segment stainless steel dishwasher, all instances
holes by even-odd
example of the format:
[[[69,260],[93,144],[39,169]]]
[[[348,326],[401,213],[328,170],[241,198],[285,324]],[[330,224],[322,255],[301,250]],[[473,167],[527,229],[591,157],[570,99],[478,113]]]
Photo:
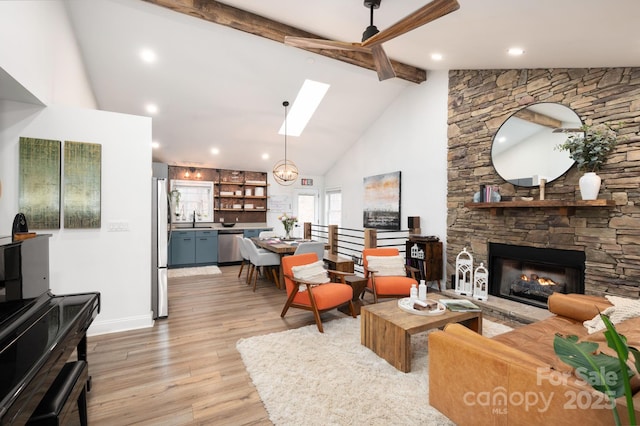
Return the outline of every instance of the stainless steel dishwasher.
[[[240,252],[240,248],[237,237],[239,235],[243,235],[244,231],[242,230],[222,229],[218,231],[218,263],[223,263],[242,262],[242,256]]]

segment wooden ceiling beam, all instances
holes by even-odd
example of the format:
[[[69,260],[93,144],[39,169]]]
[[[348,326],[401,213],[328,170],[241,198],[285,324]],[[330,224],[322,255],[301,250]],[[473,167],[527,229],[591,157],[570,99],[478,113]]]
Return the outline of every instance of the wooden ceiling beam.
[[[284,43],[285,36],[290,36],[322,39],[323,37],[228,5],[214,0],[142,0],[174,11],[199,18],[204,20],[279,42]],[[372,55],[367,53],[335,50],[313,49],[309,48],[305,50],[361,67],[375,71],[375,67]],[[426,71],[406,64],[391,60],[395,72],[397,77],[418,84],[426,81]]]
[[[560,128],[562,127],[562,121],[546,115],[526,109],[523,109],[514,114],[514,116],[526,121],[546,127],[553,129]]]

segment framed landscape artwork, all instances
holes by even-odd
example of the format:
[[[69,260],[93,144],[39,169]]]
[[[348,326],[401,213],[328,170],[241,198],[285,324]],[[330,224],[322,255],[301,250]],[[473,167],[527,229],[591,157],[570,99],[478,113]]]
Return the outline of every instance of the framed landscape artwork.
[[[384,174],[364,178],[363,228],[369,228],[391,230],[400,230],[401,171]]]

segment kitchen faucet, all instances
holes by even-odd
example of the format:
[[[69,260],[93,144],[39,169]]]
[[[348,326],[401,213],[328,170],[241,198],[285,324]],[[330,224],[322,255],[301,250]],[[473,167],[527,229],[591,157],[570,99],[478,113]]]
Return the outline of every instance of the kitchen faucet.
[[[194,209],[192,219],[192,227],[195,228],[196,216],[196,212]]]

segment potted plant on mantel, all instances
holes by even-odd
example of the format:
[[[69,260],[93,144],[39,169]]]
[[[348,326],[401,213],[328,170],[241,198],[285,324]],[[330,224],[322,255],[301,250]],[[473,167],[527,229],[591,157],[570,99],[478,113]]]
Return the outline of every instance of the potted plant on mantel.
[[[601,183],[601,178],[596,174],[607,160],[609,155],[613,152],[617,143],[617,133],[612,128],[605,124],[599,124],[591,126],[585,124],[580,128],[581,132],[569,136],[567,140],[562,144],[558,145],[558,150],[568,151],[570,158],[575,161],[579,170],[585,171],[585,173],[579,180],[579,184],[581,195],[583,200],[593,200],[597,199]]]

